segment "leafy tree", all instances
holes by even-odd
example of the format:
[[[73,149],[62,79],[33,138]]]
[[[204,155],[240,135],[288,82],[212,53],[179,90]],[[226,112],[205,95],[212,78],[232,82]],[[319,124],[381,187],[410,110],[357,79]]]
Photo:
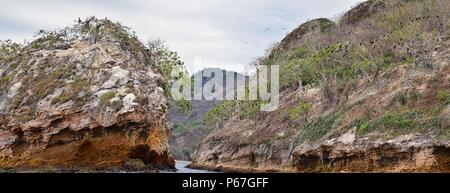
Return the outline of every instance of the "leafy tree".
[[[14,42],[11,40],[6,40],[4,41],[0,40],[0,60],[2,60],[8,56],[15,53],[21,49],[22,47],[22,45]]]
[[[292,109],[290,111],[290,118],[294,120],[299,118],[302,117],[304,118],[305,122],[307,122],[307,120],[309,113],[311,110],[313,106],[312,107],[312,103],[308,102],[306,102],[302,101]]]
[[[156,39],[148,41],[147,46],[148,49],[154,62],[159,69],[164,79],[163,86],[164,92],[166,96],[173,103],[183,111],[187,113],[191,110],[192,106],[190,102],[184,98],[180,100],[174,100],[170,94],[170,88],[172,84],[176,81],[188,76],[187,70],[186,72],[185,68],[184,63],[179,57],[177,52],[172,51],[166,46],[164,41],[160,39]],[[172,72],[179,69],[179,75],[173,76]]]

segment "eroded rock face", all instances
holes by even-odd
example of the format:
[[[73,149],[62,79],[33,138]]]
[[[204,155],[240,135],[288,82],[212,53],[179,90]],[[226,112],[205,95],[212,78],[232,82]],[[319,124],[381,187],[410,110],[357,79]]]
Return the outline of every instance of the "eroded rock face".
[[[415,171],[426,172],[449,172],[450,159],[450,143],[444,141],[434,140],[436,137],[426,137],[423,135],[407,135],[386,141],[372,141],[368,138],[364,138],[348,143],[344,143],[336,139],[332,139],[316,147],[311,147],[299,146],[293,154],[293,164],[299,171],[308,172],[359,172],[363,171],[368,172],[411,172]]]
[[[2,80],[0,93],[0,168],[24,168],[101,169],[120,168],[127,169],[125,163],[129,160],[142,160],[148,169],[163,168],[174,168],[174,162],[169,153],[168,142],[170,128],[166,118],[167,104],[162,87],[162,78],[151,57],[142,44],[119,25],[106,20],[89,19],[65,30],[71,35],[51,34],[40,38],[7,59],[1,60],[2,76]]]

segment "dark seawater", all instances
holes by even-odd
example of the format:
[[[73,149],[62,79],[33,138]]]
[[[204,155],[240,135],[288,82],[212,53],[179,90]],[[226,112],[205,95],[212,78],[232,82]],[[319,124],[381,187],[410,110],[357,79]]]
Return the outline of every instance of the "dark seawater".
[[[93,172],[94,173],[140,173],[144,171],[141,171],[133,172],[127,171],[115,170],[95,171],[89,171],[69,170],[60,170],[56,169],[52,170],[13,170],[15,169],[5,170],[0,168],[0,173],[89,173]],[[216,171],[201,170],[197,169],[191,169],[186,167],[187,165],[191,163],[192,162],[187,161],[183,161],[177,160],[175,165],[177,170],[179,170],[175,172],[171,171],[158,171],[161,173],[220,173]]]
[[[176,163],[177,173],[219,173],[214,171],[202,170],[186,168],[187,165],[191,163],[188,161],[181,161],[177,160]]]

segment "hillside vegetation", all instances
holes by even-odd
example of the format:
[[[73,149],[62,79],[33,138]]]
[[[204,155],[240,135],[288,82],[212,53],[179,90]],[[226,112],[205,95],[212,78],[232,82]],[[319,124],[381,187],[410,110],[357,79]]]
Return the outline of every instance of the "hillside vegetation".
[[[205,139],[196,151],[193,166],[204,167],[240,169],[305,171],[352,170],[360,171],[411,170],[444,166],[448,171],[448,143],[450,139],[449,97],[450,87],[449,47],[450,41],[450,2],[445,0],[370,0],[360,4],[349,11],[336,23],[324,18],[306,22],[290,33],[266,55],[257,61],[257,65],[280,65],[281,107],[274,112],[264,113],[257,109],[261,101],[245,102],[226,101],[207,113],[207,117],[226,117],[214,121],[212,125],[216,130]],[[405,148],[430,148],[429,156],[437,156],[439,166],[428,163],[420,165],[415,157],[417,152],[408,152],[412,158],[398,157],[393,154],[385,155],[373,149],[384,145],[390,147],[395,152]],[[435,145],[437,149],[443,148],[444,159],[432,153]],[[385,159],[393,159],[392,163],[380,163]],[[400,169],[400,165],[408,165]]]

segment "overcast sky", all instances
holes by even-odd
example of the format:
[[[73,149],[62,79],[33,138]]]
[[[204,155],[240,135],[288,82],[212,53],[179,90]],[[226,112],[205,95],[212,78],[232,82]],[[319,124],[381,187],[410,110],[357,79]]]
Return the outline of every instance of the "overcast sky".
[[[219,67],[243,72],[246,65],[256,57],[261,56],[270,45],[281,40],[288,33],[302,23],[311,19],[322,17],[332,18],[338,16],[362,0],[126,0],[70,0],[0,0],[0,39],[12,39],[16,41],[31,40],[34,34],[41,29],[48,30],[54,30],[73,24],[78,17],[84,18],[94,15],[99,18],[107,18],[114,21],[118,21],[134,30],[142,41],[157,38],[165,39],[171,49],[178,52],[188,67],[193,65],[194,58],[202,58],[202,67]]]

